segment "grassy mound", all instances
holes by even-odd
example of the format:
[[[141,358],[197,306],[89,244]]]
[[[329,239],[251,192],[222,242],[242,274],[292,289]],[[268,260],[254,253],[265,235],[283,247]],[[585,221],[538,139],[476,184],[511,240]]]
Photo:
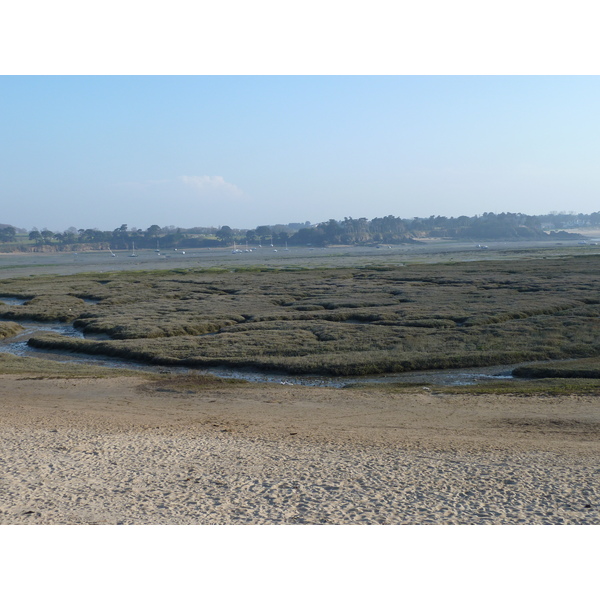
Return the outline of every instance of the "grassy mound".
[[[0,322],[0,339],[1,339],[13,336],[23,330],[23,327],[17,323],[13,322]]]

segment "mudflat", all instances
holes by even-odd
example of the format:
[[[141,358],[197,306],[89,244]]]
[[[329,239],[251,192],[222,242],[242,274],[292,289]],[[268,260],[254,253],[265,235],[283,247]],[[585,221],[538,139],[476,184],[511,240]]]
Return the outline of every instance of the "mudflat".
[[[423,390],[401,393],[369,389],[335,389],[273,384],[207,385],[202,390],[186,391],[143,377],[57,379],[18,375],[1,375],[0,420],[1,439],[0,524],[600,524],[600,401],[596,395],[568,396],[454,395]]]

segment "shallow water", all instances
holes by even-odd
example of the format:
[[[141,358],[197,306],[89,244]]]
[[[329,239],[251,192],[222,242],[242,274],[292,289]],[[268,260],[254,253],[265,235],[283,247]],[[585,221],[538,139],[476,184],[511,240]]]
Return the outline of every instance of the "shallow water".
[[[8,305],[23,305],[27,300],[28,299],[22,298],[20,298],[12,296],[0,296],[0,302],[1,302]]]

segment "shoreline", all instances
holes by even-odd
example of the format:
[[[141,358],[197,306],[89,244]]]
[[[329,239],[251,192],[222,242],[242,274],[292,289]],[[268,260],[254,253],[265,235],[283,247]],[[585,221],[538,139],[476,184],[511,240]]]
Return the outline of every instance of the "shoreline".
[[[313,388],[260,384],[213,386],[191,393],[158,387],[143,377],[96,379],[53,379],[1,374],[0,418],[3,478],[0,488],[0,524],[581,524],[600,524],[599,452],[600,402],[596,397],[449,396],[427,393],[393,394],[375,391]]]

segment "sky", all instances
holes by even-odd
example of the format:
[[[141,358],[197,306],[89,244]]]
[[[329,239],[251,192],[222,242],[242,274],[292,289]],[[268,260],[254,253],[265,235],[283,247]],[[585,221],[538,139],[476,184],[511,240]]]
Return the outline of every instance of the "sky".
[[[553,211],[595,212],[599,210],[600,78],[589,76],[168,76],[0,76],[0,196],[0,222],[29,229],[34,227],[62,231],[69,227],[111,230],[123,224],[144,229],[151,225],[187,227],[228,225],[238,229],[270,224],[393,215],[408,218],[435,215],[455,216],[507,211],[538,215]]]
[[[140,6],[135,0],[107,0],[74,7],[73,0],[29,1],[6,7],[0,44],[0,222],[28,229],[100,228],[167,226],[227,226],[244,229],[271,224],[394,215],[402,218],[471,215],[487,212],[596,212],[600,186],[598,163],[600,86],[595,18],[585,0],[573,0],[568,10],[536,0],[506,0],[481,4],[474,0],[429,0],[399,5],[383,0],[372,0],[368,8],[332,0],[293,2],[223,0],[201,9],[186,0]]]

